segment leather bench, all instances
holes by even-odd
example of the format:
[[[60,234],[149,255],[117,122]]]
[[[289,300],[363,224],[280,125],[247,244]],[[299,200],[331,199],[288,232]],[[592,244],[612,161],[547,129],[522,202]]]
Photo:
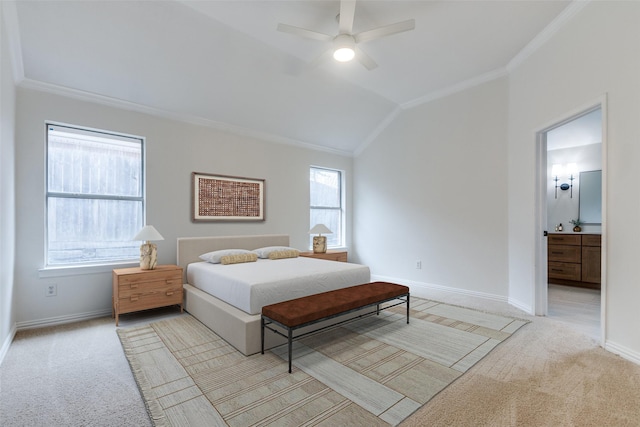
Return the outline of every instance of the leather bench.
[[[380,303],[396,300],[401,300],[401,302],[382,308],[386,309],[406,303],[407,323],[409,323],[409,301],[410,297],[409,288],[405,286],[386,282],[374,282],[311,295],[262,307],[261,324],[261,353],[264,354],[264,340],[265,328],[270,330],[288,339],[289,372],[291,373],[292,357],[292,340],[318,331],[380,312]],[[293,331],[319,322],[373,306],[376,306],[375,310],[334,324],[295,336],[293,336]],[[270,325],[275,325],[286,331],[286,335],[282,332]]]

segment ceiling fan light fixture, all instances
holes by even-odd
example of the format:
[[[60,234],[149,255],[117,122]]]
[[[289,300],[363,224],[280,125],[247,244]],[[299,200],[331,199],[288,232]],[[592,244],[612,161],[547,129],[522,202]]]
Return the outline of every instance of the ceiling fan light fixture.
[[[311,64],[315,65],[332,54],[333,58],[340,62],[347,62],[356,59],[369,71],[377,68],[376,62],[360,49],[356,52],[356,44],[370,41],[415,29],[415,20],[411,19],[375,28],[354,34],[353,27],[356,4],[356,0],[340,0],[340,11],[336,17],[339,34],[334,37],[328,34],[308,29],[280,23],[278,25],[277,30],[306,38],[323,42],[332,42],[332,46],[327,49],[315,60]]]
[[[334,59],[340,62],[347,62],[352,60],[355,56],[355,42],[354,38],[350,35],[346,34],[341,34],[336,36],[334,40],[334,51],[333,55]]]
[[[355,52],[352,48],[346,47],[342,47],[344,48],[339,48],[334,51],[333,55],[334,59],[340,62],[347,62],[352,60],[355,56]]]

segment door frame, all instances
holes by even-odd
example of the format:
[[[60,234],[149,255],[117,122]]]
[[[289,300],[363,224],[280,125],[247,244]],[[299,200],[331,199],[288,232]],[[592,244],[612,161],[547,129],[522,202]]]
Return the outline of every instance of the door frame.
[[[535,258],[534,297],[534,314],[540,316],[546,316],[548,311],[547,240],[545,233],[548,229],[547,218],[547,188],[548,184],[547,169],[547,143],[546,136],[548,132],[600,107],[602,114],[601,130],[602,134],[602,220],[601,231],[602,235],[601,252],[601,267],[600,342],[602,346],[606,341],[606,318],[607,272],[606,268],[607,252],[607,181],[607,154],[608,150],[607,135],[607,93],[580,107],[568,112],[561,117],[538,129],[535,133],[536,154],[535,197],[536,214],[535,219]]]

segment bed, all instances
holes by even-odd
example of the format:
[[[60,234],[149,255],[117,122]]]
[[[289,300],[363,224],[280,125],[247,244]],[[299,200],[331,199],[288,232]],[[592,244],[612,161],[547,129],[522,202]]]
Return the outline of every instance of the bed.
[[[274,234],[270,235],[177,238],[177,264],[183,268],[184,276],[185,310],[211,329],[245,355],[249,355],[260,352],[260,314],[262,306],[316,293],[370,282],[370,272],[367,266],[301,257],[275,260],[263,259],[242,265],[222,265],[203,262],[199,255],[214,251],[226,249],[244,249],[251,250],[271,246],[289,246],[289,235]],[[265,339],[265,348],[270,348],[287,342],[282,337],[269,334]],[[336,322],[344,319],[336,318],[331,321]],[[242,282],[251,282],[248,286]]]

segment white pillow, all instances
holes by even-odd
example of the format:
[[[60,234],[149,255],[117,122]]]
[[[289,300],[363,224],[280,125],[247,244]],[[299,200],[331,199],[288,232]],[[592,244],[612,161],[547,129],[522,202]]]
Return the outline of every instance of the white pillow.
[[[200,259],[204,261],[212,263],[217,264],[221,263],[221,258],[224,256],[230,256],[235,255],[248,254],[252,253],[252,251],[241,249],[226,249],[224,250],[220,250],[207,253],[200,255]]]
[[[257,254],[259,258],[264,259],[268,259],[270,254],[273,252],[280,251],[299,251],[296,249],[291,247],[279,246],[268,246],[270,247],[265,247],[257,249],[256,248],[253,252]]]

